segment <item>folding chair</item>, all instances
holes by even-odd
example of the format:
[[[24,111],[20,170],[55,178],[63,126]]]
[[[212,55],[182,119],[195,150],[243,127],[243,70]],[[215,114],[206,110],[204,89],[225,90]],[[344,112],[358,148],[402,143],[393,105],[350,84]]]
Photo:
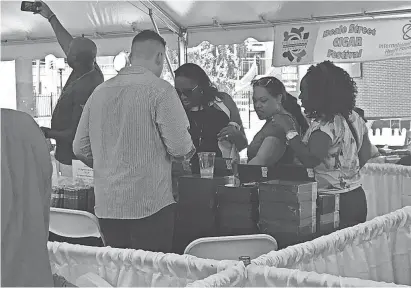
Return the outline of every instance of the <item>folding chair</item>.
[[[209,237],[197,239],[189,244],[186,248],[184,254],[192,255],[201,258],[217,260],[239,260],[239,257],[244,256],[248,256],[251,260],[278,248],[276,240],[271,236],[264,234],[255,234],[253,235],[227,236],[223,237]]]
[[[88,212],[77,210],[57,208],[50,208],[50,218],[49,231],[55,234],[65,237],[75,238],[92,237],[101,238],[105,246],[105,241],[100,229],[97,217],[94,215]]]

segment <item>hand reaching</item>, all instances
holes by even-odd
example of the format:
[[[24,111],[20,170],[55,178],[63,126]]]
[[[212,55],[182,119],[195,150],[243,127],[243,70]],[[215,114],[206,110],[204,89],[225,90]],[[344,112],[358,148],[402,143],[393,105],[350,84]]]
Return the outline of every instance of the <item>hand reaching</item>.
[[[51,129],[47,127],[40,127],[42,131],[44,134],[45,138],[48,138],[46,139],[50,138],[48,134],[48,133]]]
[[[218,138],[218,140],[227,140],[231,142],[233,142],[238,135],[242,132],[235,127],[236,126],[228,125],[221,130],[217,136]]]
[[[273,121],[281,127],[282,127],[285,133],[289,132],[290,131],[297,131],[295,123],[291,115],[287,114],[278,114],[274,116]]]
[[[39,14],[45,18],[48,19],[54,14],[51,10],[47,4],[42,1],[38,0],[34,1],[37,3],[41,3],[42,4],[38,7],[38,11],[36,12],[33,13],[35,14]]]

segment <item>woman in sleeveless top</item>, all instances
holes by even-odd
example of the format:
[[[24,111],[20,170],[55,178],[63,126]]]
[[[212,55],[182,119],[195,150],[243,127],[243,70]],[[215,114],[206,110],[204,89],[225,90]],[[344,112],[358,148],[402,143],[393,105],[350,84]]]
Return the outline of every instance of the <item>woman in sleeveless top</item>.
[[[301,93],[300,98],[308,118],[312,121],[306,134],[303,138],[295,128],[291,119],[286,115],[277,115],[275,119],[283,128],[290,146],[300,161],[308,168],[314,168],[316,180],[318,184],[319,191],[326,191],[331,189],[340,194],[340,228],[346,228],[366,221],[367,211],[366,197],[361,185],[360,169],[371,157],[371,145],[364,120],[354,111],[357,89],[356,84],[346,71],[330,62],[326,61],[315,66],[311,66],[301,82]]]
[[[250,144],[247,151],[249,163],[247,164],[254,165],[272,166],[277,163],[290,164],[294,162],[294,155],[293,150],[286,146],[286,135],[282,128],[273,120],[274,116],[280,113],[284,113],[293,118],[300,132],[304,133],[308,125],[301,111],[301,107],[297,103],[296,98],[286,92],[285,87],[281,81],[274,77],[265,77],[253,82],[253,101],[255,110],[259,118],[267,121],[259,132],[255,136],[253,140]]]
[[[175,87],[185,109],[190,123],[190,133],[197,152],[216,152],[216,157],[233,158],[238,157],[238,152],[244,149],[247,145],[247,141],[238,109],[230,95],[218,91],[212,83],[203,69],[197,65],[192,63],[188,63],[179,67],[175,72]],[[193,173],[199,174],[198,159],[197,153],[191,160]],[[230,152],[224,153],[225,148],[236,150],[235,155],[230,155]]]

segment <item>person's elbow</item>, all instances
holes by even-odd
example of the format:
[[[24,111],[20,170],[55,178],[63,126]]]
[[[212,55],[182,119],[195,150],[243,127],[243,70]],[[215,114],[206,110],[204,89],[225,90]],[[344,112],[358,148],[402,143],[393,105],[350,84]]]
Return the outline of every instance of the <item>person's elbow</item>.
[[[176,145],[175,145],[168,147],[167,151],[170,156],[175,159],[182,159],[191,158],[189,154],[194,154],[195,150],[195,148],[191,140],[189,141],[183,141],[180,143],[177,142]]]
[[[73,152],[74,154],[77,158],[82,156],[83,155],[82,150],[81,139],[78,137],[74,137],[72,141],[73,145]]]
[[[245,135],[246,134],[242,134],[240,140],[239,142],[238,140],[237,146],[236,144],[238,150],[241,152],[243,150],[248,147],[248,141]]]

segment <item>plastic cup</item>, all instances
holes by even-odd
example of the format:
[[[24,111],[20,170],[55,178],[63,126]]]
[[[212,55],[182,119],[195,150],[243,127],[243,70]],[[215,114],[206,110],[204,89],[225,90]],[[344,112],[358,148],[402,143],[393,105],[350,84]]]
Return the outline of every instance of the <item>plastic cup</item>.
[[[201,178],[213,178],[214,170],[215,154],[217,153],[211,152],[200,152],[199,154],[198,152],[200,170],[200,174]]]

